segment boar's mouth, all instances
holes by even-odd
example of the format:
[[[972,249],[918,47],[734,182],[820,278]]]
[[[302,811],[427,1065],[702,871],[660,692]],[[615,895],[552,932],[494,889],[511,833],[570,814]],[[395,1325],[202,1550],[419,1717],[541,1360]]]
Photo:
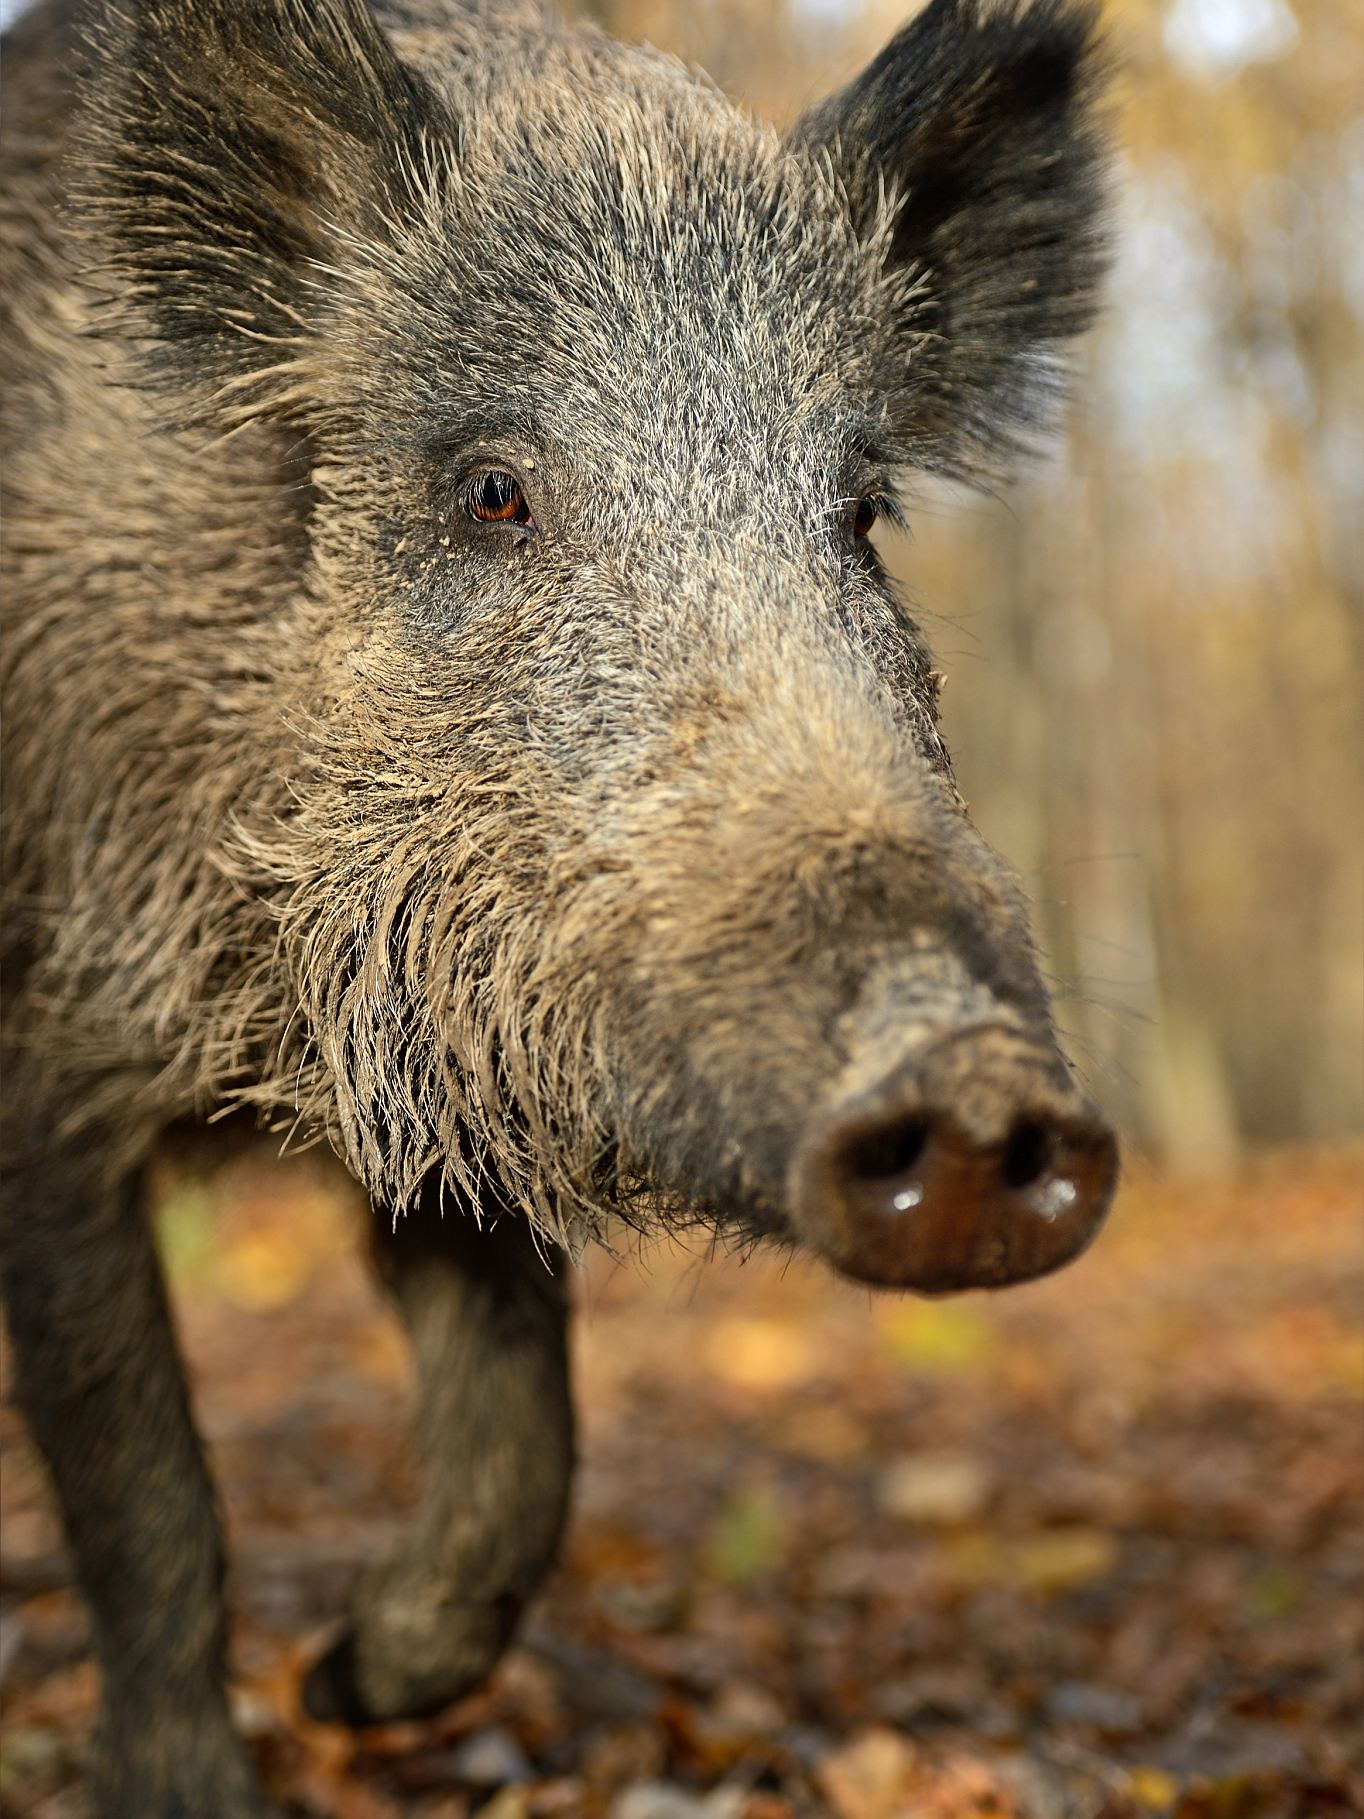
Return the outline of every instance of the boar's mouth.
[[[800,1146],[791,1166],[787,1188],[791,1220],[799,1238],[857,1280],[932,1294],[1018,1282],[1050,1272],[1076,1256],[1096,1234],[1107,1211],[1118,1173],[1117,1145],[1111,1128],[1075,1087],[1059,1055],[1005,1025],[986,1025],[951,1033],[876,1087],[837,1101]]]

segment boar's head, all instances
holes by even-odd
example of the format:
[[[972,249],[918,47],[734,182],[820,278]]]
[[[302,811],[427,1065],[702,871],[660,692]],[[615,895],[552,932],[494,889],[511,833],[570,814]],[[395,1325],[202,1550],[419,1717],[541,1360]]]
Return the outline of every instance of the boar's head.
[[[867,535],[907,471],[993,476],[1050,412],[1061,343],[1086,325],[1103,260],[1104,154],[1093,116],[1094,16],[1072,0],[934,0],[860,77],[779,138],[665,57],[521,10],[400,7],[378,19],[358,0],[148,0],[100,24],[83,179],[88,227],[156,407],[181,439],[283,425],[311,463],[295,597],[268,632],[267,685],[291,741],[282,796],[238,805],[234,861],[277,920],[272,960],[240,967],[216,1003],[218,1089],[329,1122],[357,1174],[397,1212],[433,1169],[463,1199],[522,1208],[570,1243],[607,1215],[697,1219],[809,1245],[855,1278],[937,1291],[1035,1276],[1074,1255],[1102,1219],[1115,1177],[1115,1142],[1058,1053],[1017,883],[970,826],[936,722],[934,671]],[[280,539],[299,511],[280,489]]]

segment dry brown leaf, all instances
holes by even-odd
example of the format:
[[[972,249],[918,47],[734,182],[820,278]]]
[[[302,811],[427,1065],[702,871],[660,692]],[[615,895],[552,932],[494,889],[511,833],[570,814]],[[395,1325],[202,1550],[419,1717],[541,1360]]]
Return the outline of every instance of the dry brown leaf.
[[[918,1753],[905,1737],[888,1727],[872,1727],[857,1734],[847,1745],[824,1756],[815,1767],[816,1780],[840,1819],[890,1819],[902,1812]]]

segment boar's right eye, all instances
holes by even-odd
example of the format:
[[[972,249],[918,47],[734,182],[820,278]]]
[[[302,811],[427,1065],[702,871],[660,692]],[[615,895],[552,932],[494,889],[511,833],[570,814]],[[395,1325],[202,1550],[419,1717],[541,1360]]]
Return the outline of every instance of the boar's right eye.
[[[520,483],[512,474],[503,470],[492,470],[475,475],[467,482],[463,491],[463,504],[468,515],[479,523],[529,526],[532,522],[531,512]]]

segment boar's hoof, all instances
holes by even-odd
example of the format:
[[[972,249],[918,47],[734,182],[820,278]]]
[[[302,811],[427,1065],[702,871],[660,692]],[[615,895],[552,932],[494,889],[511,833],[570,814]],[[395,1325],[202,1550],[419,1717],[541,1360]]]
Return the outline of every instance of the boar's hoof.
[[[835,1106],[799,1151],[792,1169],[791,1204],[797,1232],[845,1274],[872,1283],[933,1293],[1005,1285],[1051,1272],[1075,1256],[1098,1231],[1111,1199],[1117,1173],[1117,1147],[1111,1128],[1075,1088],[1059,1056],[1007,1027],[990,1025],[950,1034],[878,1087]]]
[[[432,1715],[480,1683],[491,1669],[495,1656],[472,1675],[400,1700],[401,1711],[374,1709],[361,1691],[358,1673],[356,1635],[351,1628],[311,1667],[302,1690],[302,1706],[309,1717],[319,1722],[342,1723],[356,1730],[390,1721],[398,1716],[418,1720]]]
[[[312,1666],[301,1689],[304,1711],[316,1721],[344,1723],[357,1729],[402,1718],[427,1718],[485,1682],[508,1642],[523,1600],[495,1599],[488,1604],[468,1606],[424,1648],[417,1647],[404,1656],[382,1645],[393,1640],[373,1620],[374,1612],[361,1597],[355,1623]]]

